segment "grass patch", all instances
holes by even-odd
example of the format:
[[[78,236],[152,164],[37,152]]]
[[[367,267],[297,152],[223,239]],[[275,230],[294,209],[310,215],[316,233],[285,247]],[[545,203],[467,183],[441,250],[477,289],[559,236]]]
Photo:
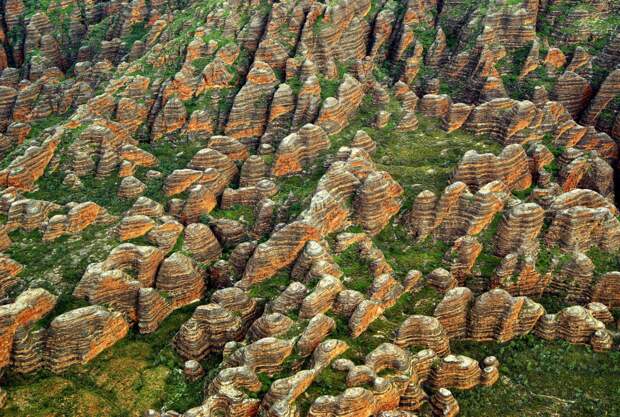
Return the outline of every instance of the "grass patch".
[[[368,260],[361,257],[359,251],[359,245],[356,244],[351,246],[341,253],[335,256],[334,257],[335,262],[339,265],[345,277],[349,278],[345,282],[348,289],[356,290],[364,294],[366,294],[372,283],[373,279],[369,269],[370,264]]]
[[[437,193],[442,192],[448,182],[450,177],[464,153],[471,149],[481,152],[489,152],[497,154],[501,151],[501,145],[487,137],[476,137],[461,129],[448,133],[439,128],[438,121],[430,119],[418,114],[419,125],[418,129],[412,132],[394,132],[388,124],[387,132],[368,133],[376,140],[378,147],[377,152],[374,158],[379,168],[388,171],[405,188],[406,198],[411,201],[421,190],[428,189]]]
[[[11,233],[12,244],[5,253],[25,267],[19,275],[24,285],[28,283],[43,287],[57,294],[70,293],[81,278],[88,264],[101,261],[106,257],[111,249],[119,243],[109,237],[104,226],[93,225],[86,229],[82,233],[71,236],[63,236],[51,242],[45,242],[41,240],[42,235],[39,231],[27,232],[21,229]],[[24,289],[19,284],[13,291],[20,292]]]
[[[276,275],[269,279],[254,285],[249,291],[251,297],[258,298],[263,298],[268,300],[272,300],[280,294],[286,287],[290,281],[289,272],[285,270],[280,272]]]
[[[392,223],[387,225],[380,234],[374,237],[373,241],[383,252],[386,259],[391,265],[397,273],[404,276],[409,270],[414,269],[420,270],[424,275],[437,268],[445,266],[443,262],[443,256],[450,246],[440,241],[434,242],[431,238],[419,243],[413,244],[410,238],[402,227]]]
[[[464,391],[453,390],[464,416],[510,417],[525,416],[613,416],[620,415],[620,352],[595,353],[588,347],[572,345],[562,341],[547,342],[529,335],[504,344],[492,343],[477,343],[461,341],[452,343],[453,351],[480,360],[487,356],[494,355],[500,360],[500,381],[491,387]]]

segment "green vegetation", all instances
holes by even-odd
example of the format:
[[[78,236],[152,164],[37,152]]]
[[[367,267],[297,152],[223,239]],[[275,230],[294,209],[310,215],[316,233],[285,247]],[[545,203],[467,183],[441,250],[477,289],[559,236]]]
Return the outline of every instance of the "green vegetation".
[[[453,390],[461,408],[461,416],[509,417],[526,416],[615,416],[620,414],[620,352],[593,353],[589,347],[571,345],[565,342],[547,342],[530,335],[504,344],[490,343],[452,342],[453,351],[479,360],[492,355],[500,360],[500,381],[491,387],[464,391]]]
[[[380,167],[388,171],[405,189],[408,197],[412,196],[414,189],[416,196],[419,191],[428,189],[437,193],[442,192],[448,182],[450,176],[464,153],[468,150],[473,149],[479,152],[491,152],[497,154],[501,149],[501,145],[485,137],[475,137],[460,129],[451,133],[447,133],[440,129],[437,122],[418,114],[419,126],[416,131],[404,133],[391,131],[386,135],[379,132],[375,134],[368,132],[377,142],[378,149],[374,158]]]
[[[509,93],[510,97],[518,100],[531,99],[537,86],[543,86],[548,92],[552,92],[556,81],[555,77],[550,75],[544,66],[539,66],[533,71],[523,78],[520,78],[520,75],[533,44],[529,44],[517,49],[513,51],[503,59],[499,61],[496,65],[502,72],[502,82]],[[546,51],[541,48],[539,54],[543,59]]]
[[[230,209],[224,210],[218,208],[212,211],[210,215],[216,218],[223,218],[233,220],[243,220],[251,224],[254,222],[254,218],[253,207],[240,205],[236,205]]]
[[[620,18],[617,13],[612,10],[604,15],[592,5],[579,2],[556,2],[548,7],[548,14],[557,16],[553,22],[546,18],[540,22],[538,34],[543,38],[547,38],[550,44],[555,45],[559,44],[564,53],[571,53],[576,46],[582,46],[592,55],[598,54],[617,32],[620,27]],[[589,32],[590,36],[575,44],[575,42],[569,43],[565,41],[573,39],[573,34],[582,31]],[[585,13],[585,17],[574,18],[575,13]]]
[[[302,210],[308,206],[310,198],[316,189],[319,180],[324,173],[324,169],[322,163],[324,158],[318,158],[313,171],[304,175],[297,175],[281,178],[276,181],[279,187],[279,193],[272,199],[278,203],[283,203],[291,193],[295,196],[296,202],[289,208],[289,218],[293,218],[302,212]]]
[[[359,253],[359,245],[356,244],[351,246],[344,252],[335,256],[334,259],[341,269],[347,279],[345,280],[346,288],[356,290],[365,294],[372,284],[373,278],[368,268],[370,265],[368,260],[361,257]]]
[[[518,79],[518,74],[511,73],[502,75],[502,80],[504,85],[508,90],[510,97],[519,100],[532,99],[536,87],[540,86],[545,88],[547,92],[553,91],[555,85],[556,79],[548,74],[547,70],[543,67],[539,66],[539,67],[522,79]]]
[[[21,230],[16,231],[11,234],[12,244],[10,248],[6,250],[6,254],[16,261],[22,264],[24,268],[20,274],[20,279],[27,283],[32,282],[39,286],[45,287],[54,293],[59,294],[72,291],[73,287],[80,279],[87,265],[91,263],[102,261],[117,243],[107,235],[107,230],[102,226],[91,226],[80,234],[72,236],[63,236],[51,242],[43,242],[39,231],[28,232]],[[23,290],[19,284],[15,291]]]
[[[149,29],[143,22],[141,22],[134,25],[131,29],[130,33],[123,38],[122,41],[125,42],[127,50],[130,50],[133,45],[136,41],[144,39],[148,33]]]
[[[302,412],[302,415],[305,415],[316,398],[323,395],[338,395],[347,389],[346,380],[347,373],[334,370],[330,367],[327,367],[318,375],[314,382],[297,400],[297,404]]]
[[[50,173],[46,173],[39,181],[39,189],[26,195],[30,198],[49,201],[54,201],[59,204],[63,205],[70,202],[84,202],[91,201],[96,203],[107,209],[109,213],[118,215],[130,208],[133,201],[120,199],[115,195],[122,179],[116,176],[112,176],[105,178],[97,178],[93,175],[81,178],[83,187],[79,189],[72,189],[63,184],[64,174],[59,171]]]
[[[420,41],[425,49],[423,50],[428,50],[434,42],[437,34],[437,29],[426,25],[421,25],[416,27],[414,31],[415,35],[415,39]]]
[[[618,253],[608,253],[601,250],[595,247],[594,247],[587,251],[587,255],[595,265],[595,275],[601,275],[607,272],[620,270],[620,256],[618,256]]]
[[[421,315],[433,315],[436,306],[443,297],[434,289],[428,286],[424,286],[418,292],[405,294],[399,298],[396,304],[385,312],[384,315],[387,320],[397,323],[402,323],[408,316],[416,314]]]
[[[321,99],[324,100],[330,97],[337,98],[338,88],[340,84],[340,80],[337,79],[331,80],[324,77],[319,78],[321,89]]]
[[[420,243],[414,244],[402,226],[392,224],[388,224],[373,240],[378,247],[382,250],[386,259],[392,266],[398,274],[405,275],[409,270],[416,269],[426,274],[437,268],[445,266],[442,259],[449,246],[441,241],[434,241],[430,238]]]
[[[40,10],[47,10],[54,0],[25,0],[23,1],[25,9],[25,16],[30,16]]]
[[[86,40],[86,45],[93,51],[99,51],[102,41],[106,40],[106,36],[110,25],[110,19],[105,19],[100,22],[96,24],[89,27],[88,36]]]
[[[388,171],[405,189],[405,207],[408,207],[414,197],[422,190],[428,189],[437,193],[442,192],[461,157],[466,151],[471,149],[481,152],[491,152],[497,154],[501,151],[501,145],[485,136],[476,137],[460,129],[448,134],[439,127],[439,122],[418,114],[419,128],[412,132],[396,132],[395,127],[400,118],[399,104],[395,100],[389,104],[387,110],[392,113],[391,120],[385,128],[379,129],[372,127],[376,110],[369,97],[365,97],[357,115],[343,131],[331,137],[333,152],[350,141],[358,130],[363,129],[377,142],[377,151],[373,158],[379,168]]]
[[[502,213],[497,213],[492,221],[480,234],[478,238],[483,245],[484,250],[477,259],[477,267],[479,268],[482,275],[485,279],[489,279],[492,275],[497,266],[499,266],[501,259],[493,254],[491,251],[494,246],[493,241],[499,224],[503,215]]]
[[[148,52],[134,63],[142,66],[136,73],[154,78],[158,77],[167,78],[172,78],[181,67],[185,59],[185,50],[187,45],[192,39],[196,30],[209,13],[222,4],[216,0],[204,0],[193,3],[192,7],[181,8],[175,15],[174,19],[166,28],[163,37],[171,40],[166,43],[167,59],[163,65],[155,67]],[[141,23],[133,27],[129,35],[123,40],[130,46],[137,40],[145,39],[148,30]],[[204,37],[205,42],[214,39],[221,46],[232,41],[224,36],[219,30],[214,30]],[[247,63],[242,53],[235,64],[236,68],[247,68]],[[270,6],[263,1],[260,8],[264,14],[268,12]],[[245,12],[241,18],[246,24],[251,17]],[[234,78],[234,82],[239,80]]]
[[[290,280],[288,271],[282,271],[269,279],[252,286],[249,292],[251,297],[259,298],[263,298],[268,300],[272,300],[280,294],[288,285]]]
[[[290,77],[287,81],[287,83],[291,89],[294,95],[297,97],[302,87],[302,83],[298,76],[294,76],[296,77]]]
[[[10,416],[48,416],[61,410],[64,416],[119,416],[140,416],[145,409],[162,407],[184,410],[200,403],[202,396],[202,380],[190,384],[180,372],[182,362],[169,345],[173,335],[194,309],[195,305],[175,311],[154,334],[143,336],[132,330],[128,336],[84,367],[76,367],[58,376],[43,372],[27,376],[8,374],[5,378],[10,401],[3,415]],[[61,237],[51,242],[43,242],[39,231],[28,232],[21,230],[11,233],[12,245],[5,253],[25,266],[20,276],[22,283],[13,289],[17,294],[23,290],[23,285],[41,286],[59,295],[59,300],[53,312],[36,325],[44,328],[55,316],[88,304],[71,296],[73,288],[80,279],[88,264],[102,261],[117,243],[108,227],[94,225],[75,235]],[[82,178],[84,188],[72,191],[63,185],[61,171],[47,172],[38,182],[38,190],[25,194],[32,198],[54,201],[59,203],[93,201],[105,207],[113,214],[120,214],[129,208],[132,202],[118,199],[115,194],[121,179],[115,176],[98,180],[91,176]],[[160,161],[158,169],[166,175],[175,169],[184,166],[202,145],[183,142],[167,142],[158,145],[142,144],[144,148],[153,153]],[[148,184],[147,195],[165,203],[166,199],[161,194],[162,179]],[[213,369],[219,361],[215,357],[204,363],[208,369]],[[63,144],[75,138],[78,132],[73,132],[63,139]],[[40,128],[53,121],[47,119],[40,124]],[[141,168],[139,177],[146,171]]]

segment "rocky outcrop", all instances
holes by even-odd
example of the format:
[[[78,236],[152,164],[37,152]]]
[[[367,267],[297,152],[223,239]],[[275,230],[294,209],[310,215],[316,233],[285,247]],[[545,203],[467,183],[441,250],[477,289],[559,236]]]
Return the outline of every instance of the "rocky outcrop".
[[[205,290],[205,283],[203,274],[190,258],[176,251],[162,262],[158,271],[155,283],[155,288],[165,294],[166,301],[173,309],[181,307],[199,300],[203,297]]]
[[[103,262],[101,267],[103,271],[117,269],[122,270],[133,271],[137,280],[145,287],[152,287],[159,266],[164,257],[164,253],[161,249],[150,246],[138,246],[131,243],[126,243],[115,247]]]
[[[254,321],[248,330],[247,336],[250,341],[254,341],[268,337],[276,337],[286,333],[293,324],[293,321],[288,317],[280,313],[273,313],[269,314],[265,314]]]
[[[594,318],[591,312],[582,306],[573,306],[565,308],[556,314],[548,314],[543,317],[537,325],[535,329],[535,334],[540,337],[548,340],[561,339],[574,344],[590,344],[603,337],[606,332],[604,323]]]
[[[499,265],[493,273],[490,286],[493,288],[500,288],[505,290],[514,296],[541,296],[548,286],[552,278],[551,272],[542,273],[537,270],[536,261],[536,257],[531,255],[521,255],[517,253],[510,253],[501,260]]]
[[[610,73],[603,82],[596,94],[590,103],[587,109],[581,118],[581,122],[586,125],[593,125],[599,116],[601,111],[605,108],[610,101],[620,93],[620,69],[616,69]]]
[[[315,316],[320,313],[324,313],[330,309],[335,300],[338,293],[344,289],[343,284],[336,278],[326,274],[317,284],[314,290],[304,298],[300,308],[300,318],[308,319]]]
[[[372,138],[363,130],[358,130],[352,140],[350,146],[360,148],[372,155],[376,150],[376,144]]]
[[[386,172],[377,171],[370,174],[356,192],[354,203],[356,220],[370,235],[378,234],[389,221],[400,209],[400,197],[403,192],[402,187]]]
[[[162,140],[163,137],[174,133],[184,126],[188,117],[186,109],[182,101],[177,97],[173,95],[165,104],[154,120],[151,130],[151,141],[157,141]]]
[[[491,181],[500,180],[511,190],[522,190],[528,188],[531,184],[532,180],[529,168],[527,156],[521,146],[515,144],[505,147],[498,157],[492,154],[479,154],[474,151],[470,151],[466,152],[458,166],[454,175],[453,181],[461,181],[474,191]]]
[[[47,334],[45,346],[45,352],[47,367],[53,372],[60,372],[73,365],[87,363],[104,350],[113,345],[127,334],[129,327],[127,323],[119,312],[111,312],[100,306],[96,305],[76,309],[56,317],[50,324]]]
[[[203,173],[201,171],[189,169],[182,169],[178,170],[175,170],[169,175],[166,178],[162,189],[167,196],[172,196],[184,192],[203,177]]]
[[[460,408],[458,404],[451,391],[445,388],[441,388],[436,391],[430,399],[431,406],[432,408],[433,416],[438,416],[453,417],[459,415]]]
[[[449,109],[443,117],[442,120],[442,128],[447,132],[451,132],[456,130],[462,127],[465,122],[468,118],[472,110],[472,106],[468,105],[464,103],[452,103],[449,108]]]
[[[537,238],[542,228],[544,219],[544,211],[541,207],[534,203],[524,203],[515,206],[505,213],[499,225],[498,226],[494,244],[495,254],[499,256],[505,256],[510,253],[515,252],[523,254],[529,254],[537,251]]]
[[[272,175],[277,176],[282,176],[300,172],[322,152],[329,148],[330,143],[326,133],[321,127],[310,124],[305,124],[299,131],[283,138],[276,152],[274,159],[274,163],[271,170]]]
[[[444,328],[439,320],[434,317],[419,315],[414,315],[408,317],[401,325],[398,331],[394,342],[397,346],[402,347],[418,346],[427,349],[431,349],[440,356],[444,356],[450,352],[449,339]]]
[[[149,231],[155,227],[156,223],[154,220],[147,216],[141,215],[136,215],[132,216],[127,216],[122,219],[116,230],[119,241],[126,241],[146,235]]]
[[[11,352],[13,345],[15,335],[18,330],[34,323],[48,314],[52,311],[57,301],[57,297],[42,288],[28,290],[19,295],[14,302],[0,307],[0,343],[0,367],[4,368],[9,365]]]
[[[46,168],[52,159],[57,148],[61,141],[62,134],[64,133],[62,129],[56,129],[53,134],[48,137],[39,145],[30,146],[23,154],[13,159],[6,168],[0,171],[0,185],[6,187],[14,187],[20,190],[30,190],[33,186],[36,180],[42,176]]]
[[[456,287],[446,292],[443,299],[435,308],[434,315],[441,324],[449,338],[464,338],[467,334],[467,323],[469,311],[474,298],[472,291],[466,287]]]
[[[218,151],[210,148],[205,148],[198,151],[190,161],[187,166],[187,168],[204,172],[199,182],[203,184],[216,195],[220,195],[228,185],[238,174],[238,169],[233,161],[225,155]]]
[[[202,216],[209,214],[216,206],[216,197],[212,190],[206,185],[197,185],[189,188],[188,196],[178,214],[181,221],[186,224],[198,222]]]
[[[304,81],[298,94],[295,110],[291,124],[292,131],[300,128],[305,124],[314,122],[318,115],[321,98],[320,96],[321,90],[320,84],[318,79],[314,74]]]
[[[359,337],[370,325],[373,322],[383,313],[385,306],[377,300],[362,300],[355,308],[351,314],[348,326],[352,337]]]
[[[254,206],[261,200],[275,196],[279,190],[277,186],[272,180],[264,179],[259,181],[256,185],[233,189],[229,188],[225,189],[222,195],[220,205],[222,209],[226,210],[238,205],[243,206]]]
[[[412,210],[406,216],[406,226],[420,239],[425,237],[432,232],[440,239],[447,242],[455,242],[459,237],[478,234],[491,224],[496,214],[501,211],[507,199],[508,191],[505,185],[500,181],[492,181],[483,186],[473,196],[464,183],[459,181],[448,186],[440,198],[436,199],[432,193],[425,191],[421,193],[414,203]]]
[[[272,301],[269,303],[266,309],[267,311],[278,312],[285,314],[298,310],[308,292],[308,290],[304,284],[297,282],[293,282]]]
[[[277,79],[271,67],[266,63],[256,60],[247,76],[246,83],[236,96],[226,124],[225,134],[240,141],[245,144],[256,144],[265,131],[269,113],[269,104],[274,93],[277,83]]]
[[[304,249],[298,257],[294,264],[290,274],[292,279],[304,282],[310,281],[315,270],[329,268],[333,270],[333,275],[339,278],[342,274],[326,249],[326,248],[316,241],[308,241],[305,246]]]
[[[292,121],[295,108],[295,98],[292,88],[287,84],[280,84],[273,97],[271,104],[265,132],[261,139],[261,144],[267,144],[276,147],[280,142],[289,132]]]
[[[569,71],[566,71],[563,75],[558,78],[553,94],[553,98],[562,104],[575,120],[587,105],[592,94],[592,89],[587,80],[579,75]]]
[[[412,208],[407,214],[407,226],[410,232],[417,241],[422,241],[428,237],[435,227],[435,210],[438,200],[436,194],[429,190],[426,190],[419,193],[415,199]]]
[[[268,173],[268,168],[263,159],[257,155],[252,155],[245,160],[240,171],[239,186],[242,187],[254,186],[263,179],[267,179]]]
[[[117,192],[117,196],[121,198],[128,199],[134,199],[142,195],[146,190],[146,185],[136,178],[132,176],[124,177],[120,184]]]
[[[184,358],[199,360],[212,352],[221,352],[227,342],[241,340],[249,323],[243,321],[256,319],[256,303],[239,290],[231,288],[226,294],[221,294],[220,301],[198,307],[188,321],[183,324],[174,338],[174,345],[177,352]]]
[[[577,252],[571,255],[570,259],[564,262],[556,273],[554,274],[549,286],[549,291],[563,296],[568,302],[577,303],[585,303],[589,298],[589,293],[594,275],[595,266],[588,256],[582,253]]]
[[[42,237],[54,251],[78,248],[66,258],[74,264],[98,245],[112,246],[105,260],[89,264],[76,286],[63,265],[46,272],[0,255],[1,352],[16,374],[48,369],[56,372],[87,362],[128,332],[153,333],[179,308],[204,299],[174,336],[173,347],[185,362],[177,371],[195,386],[209,373],[202,402],[183,416],[353,416],[412,417],[414,412],[453,417],[460,409],[451,391],[491,385],[499,379],[499,360],[450,355],[450,339],[504,342],[533,331],[541,337],[591,345],[596,352],[612,349],[614,340],[603,324],[614,321],[610,309],[620,306],[618,273],[602,271],[597,251],[609,259],[618,252],[620,231],[614,199],[618,128],[618,36],[606,36],[615,10],[604,1],[589,5],[500,2],[419,1],[265,2],[61,1],[42,11],[35,1],[7,0],[0,7],[0,156],[0,211],[7,219],[0,231],[0,249],[21,262],[30,258],[29,245]],[[427,159],[432,168],[392,160],[392,140],[415,141],[430,133],[438,122],[444,131]],[[56,297],[30,288],[43,281],[89,305],[42,321],[54,308]],[[546,296],[576,305],[551,316],[530,299]],[[500,154],[467,152],[442,192],[455,152],[495,148],[488,139],[504,147]],[[218,365],[203,370],[200,361],[221,356]],[[150,410],[150,417],[171,417],[180,413]],[[433,316],[410,314],[431,308]],[[427,291],[444,298],[430,301]],[[329,335],[356,341],[350,345]],[[397,217],[402,205],[412,208]]]
[[[208,143],[208,147],[217,151],[225,155],[233,161],[243,161],[247,159],[249,155],[249,152],[246,146],[245,146],[237,140],[227,136],[215,135],[210,137]]]
[[[155,245],[161,249],[166,253],[168,253],[173,250],[179,239],[179,237],[183,231],[183,225],[170,216],[165,216],[159,219],[162,223],[157,225],[147,233],[146,238],[149,242]]]
[[[292,352],[294,342],[271,337],[267,337],[247,345],[240,347],[230,354],[223,363],[226,368],[244,366],[256,372],[262,372],[268,375],[273,375],[280,370],[283,362]]]
[[[184,235],[184,244],[188,251],[197,261],[204,262],[208,262],[213,261],[219,258],[221,254],[221,247],[218,241],[209,226],[199,223],[191,223],[185,228]]]
[[[215,218],[210,221],[211,229],[223,248],[230,248],[234,247],[240,243],[248,240],[246,225],[240,221],[223,218]]]
[[[607,208],[592,208],[580,206],[576,206],[557,212],[544,238],[546,243],[551,246],[557,245],[562,249],[568,251],[585,251],[594,246],[606,251],[612,251],[618,248],[618,236],[620,232],[620,223]]]
[[[428,285],[436,290],[441,294],[445,293],[449,290],[456,287],[458,285],[458,281],[452,276],[450,272],[442,268],[436,268],[427,275],[426,280]]]
[[[326,133],[331,135],[339,133],[343,128],[347,126],[351,115],[355,112],[361,103],[363,96],[362,84],[356,79],[345,73],[343,80],[338,89],[338,99],[331,97],[326,99],[323,103],[316,121],[317,124],[326,131]]]
[[[476,299],[470,313],[468,327],[468,337],[476,341],[495,340],[502,342],[508,341],[517,336],[529,333],[534,327],[538,320],[544,313],[544,308],[526,297],[513,297],[506,291],[499,289],[494,289],[483,294]]]
[[[305,357],[309,356],[330,333],[335,329],[336,325],[333,319],[321,313],[320,313],[310,319],[308,325],[297,342],[296,348],[300,356]]]
[[[109,223],[105,209],[93,202],[78,203],[71,203],[66,206],[70,209],[66,215],[55,215],[41,225],[43,233],[42,240],[54,240],[59,237],[68,234],[73,234],[81,232],[89,226],[95,223]]]
[[[594,286],[592,292],[592,301],[601,302],[610,308],[614,308],[620,306],[620,272],[610,272],[603,275]]]
[[[4,298],[9,290],[20,281],[17,276],[23,269],[23,265],[8,257],[0,254],[0,297]]]
[[[301,221],[297,221],[285,226],[271,235],[270,239],[265,242],[258,245],[253,255],[248,262],[247,266],[242,279],[238,284],[240,286],[249,286],[268,278],[275,274],[278,270],[293,263],[304,246],[307,241],[319,239],[319,235],[316,228],[308,224]]]
[[[419,106],[419,110],[424,116],[441,118],[445,117],[448,113],[450,109],[451,101],[449,96],[445,95],[430,94],[426,94],[420,99]]]
[[[138,314],[138,308],[137,301],[141,283],[129,275],[118,269],[113,269],[108,271],[102,270],[102,263],[89,265],[81,280],[75,288],[73,292],[74,297],[86,299],[90,304],[108,305],[125,314],[127,318],[131,321],[137,320]]]
[[[473,269],[476,263],[478,257],[482,252],[483,246],[475,237],[467,236],[463,236],[455,240],[454,244],[449,252],[444,255],[444,260],[450,262],[450,273],[455,280],[461,285],[470,277],[473,275]]]
[[[443,387],[444,388],[469,389],[473,388],[481,383],[483,371],[477,360],[461,355],[447,355],[441,359],[438,365],[432,369],[429,379],[429,384],[436,389]],[[485,373],[490,373],[494,371],[489,370]],[[499,372],[495,369],[495,373]]]

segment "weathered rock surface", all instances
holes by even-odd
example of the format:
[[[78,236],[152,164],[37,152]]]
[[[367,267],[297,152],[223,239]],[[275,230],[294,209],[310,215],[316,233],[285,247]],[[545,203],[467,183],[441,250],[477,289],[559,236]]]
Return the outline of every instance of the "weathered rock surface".
[[[131,332],[147,334],[162,330],[176,332],[171,343],[185,363],[171,372],[204,390],[203,400],[182,416],[293,417],[457,415],[460,407],[450,389],[470,389],[498,382],[500,359],[450,355],[450,340],[505,342],[531,332],[543,339],[590,345],[596,353],[616,349],[612,309],[620,307],[620,279],[614,263],[620,247],[620,226],[615,198],[620,139],[620,37],[613,32],[618,6],[613,2],[543,2],[381,1],[299,2],[33,1],[7,0],[0,7],[0,252],[0,368],[9,367],[7,375],[63,370],[86,363]],[[17,386],[0,389],[0,406],[21,407],[14,394],[23,388],[17,378],[8,379]],[[180,327],[175,321],[193,302],[201,304]],[[147,411],[149,417],[181,416],[175,411]],[[545,314],[550,301],[566,304],[555,314]],[[48,403],[52,415],[59,405]]]
[[[111,312],[100,306],[90,306],[73,310],[56,317],[50,324],[45,345],[45,353],[47,365],[52,372],[60,372],[73,365],[87,363],[108,347],[112,346],[127,334],[130,327],[119,312]]]

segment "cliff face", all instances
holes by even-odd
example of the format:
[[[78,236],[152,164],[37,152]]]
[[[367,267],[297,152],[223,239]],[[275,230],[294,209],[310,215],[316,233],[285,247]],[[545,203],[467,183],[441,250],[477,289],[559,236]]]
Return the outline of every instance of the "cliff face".
[[[498,358],[461,356],[459,341],[505,343],[529,334],[544,341],[560,340],[602,352],[614,348],[612,309],[620,306],[620,224],[615,199],[620,133],[620,38],[617,32],[618,1],[522,1],[344,0],[334,1],[88,0],[0,1],[0,367],[1,383],[11,393],[15,375],[46,371],[60,375],[116,355],[126,344],[143,343],[161,352],[157,363],[169,376],[157,376],[160,394],[116,411],[131,416],[161,402],[174,378],[204,387],[197,399],[172,405],[185,416],[413,416],[415,412],[454,416],[461,409],[450,389],[466,390],[501,383]],[[147,416],[175,416],[177,412],[148,410]],[[94,384],[116,386],[113,380],[99,378]],[[8,405],[29,414],[10,396]],[[7,393],[0,387],[0,408]]]

